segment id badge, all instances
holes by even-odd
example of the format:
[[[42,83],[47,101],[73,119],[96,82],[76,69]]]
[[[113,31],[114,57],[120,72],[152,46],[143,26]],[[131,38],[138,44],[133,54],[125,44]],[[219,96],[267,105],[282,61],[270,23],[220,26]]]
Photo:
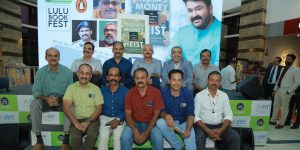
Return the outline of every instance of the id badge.
[[[95,94],[89,93],[88,96],[90,98],[94,98],[95,96]]]
[[[180,106],[180,108],[186,108],[187,107],[187,103],[181,103]]]
[[[152,107],[154,103],[152,100],[148,100],[146,103],[146,104],[148,107]]]

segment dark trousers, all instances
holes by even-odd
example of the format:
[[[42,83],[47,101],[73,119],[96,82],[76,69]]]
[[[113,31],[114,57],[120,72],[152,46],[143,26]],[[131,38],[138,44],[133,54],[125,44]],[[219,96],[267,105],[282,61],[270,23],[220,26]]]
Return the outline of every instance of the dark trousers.
[[[292,117],[294,113],[294,110],[297,110],[297,116],[296,120],[294,124],[297,125],[299,125],[300,121],[300,95],[293,95],[289,104],[289,111],[285,124],[286,122],[286,124],[291,122]]]
[[[269,99],[271,96],[271,102],[272,100],[271,105],[270,117],[272,117],[273,105],[274,101],[274,97],[272,96],[273,90],[275,86],[275,84],[269,84],[267,83],[264,87],[262,94],[262,97],[265,99]]]
[[[228,146],[228,149],[231,150],[240,150],[240,137],[238,133],[230,127],[228,127],[222,134],[220,137],[224,143],[225,142]],[[194,126],[196,141],[197,150],[205,150],[206,139],[208,136],[208,134],[201,128],[197,125],[194,125]],[[215,125],[205,124],[209,129],[214,129],[221,128],[222,126],[222,124]]]
[[[71,125],[70,132],[71,142],[71,146],[73,150],[90,150],[94,149],[94,148],[98,134],[100,123],[98,119],[94,121],[88,126],[86,133],[84,133],[80,130],[77,129],[74,125],[74,124]],[[81,119],[77,121],[81,122],[80,123],[85,121],[87,119]],[[85,135],[85,139],[84,144],[82,139]]]

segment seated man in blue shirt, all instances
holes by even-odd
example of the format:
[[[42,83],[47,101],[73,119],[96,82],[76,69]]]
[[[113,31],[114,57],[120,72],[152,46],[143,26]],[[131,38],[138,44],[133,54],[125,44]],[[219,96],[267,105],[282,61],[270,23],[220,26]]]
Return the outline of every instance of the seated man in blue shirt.
[[[124,47],[123,43],[121,42],[115,42],[113,45],[112,51],[114,55],[114,57],[105,61],[103,65],[102,84],[105,85],[107,84],[107,78],[106,80],[107,72],[108,68],[115,67],[119,68],[122,74],[121,77],[120,84],[128,88],[134,87],[133,86],[134,84],[133,79],[131,75],[132,63],[127,59],[123,57]]]
[[[194,92],[194,88],[192,84],[193,80],[193,69],[192,65],[190,61],[183,60],[182,55],[182,51],[181,47],[176,46],[171,49],[171,55],[172,59],[168,61],[165,61],[163,66],[161,76],[162,80],[161,85],[161,89],[162,89],[166,88],[169,83],[168,73],[173,69],[178,69],[184,72],[182,87],[188,88],[187,89],[192,93]]]
[[[107,78],[108,84],[109,85],[102,88],[101,89],[104,99],[103,111],[100,117],[100,124],[98,141],[98,150],[106,150],[108,149],[108,145],[110,134],[113,133],[114,147],[115,150],[117,149],[117,150],[121,149],[120,144],[120,137],[122,133],[124,126],[125,112],[124,107],[125,109],[125,97],[128,91],[128,89],[118,83],[121,79],[121,72],[117,67],[113,67],[108,69],[107,74]]]
[[[186,150],[196,150],[196,146],[195,133],[193,128],[194,116],[194,98],[191,92],[184,88],[182,88],[183,78],[183,72],[177,69],[173,69],[168,73],[169,79],[170,87],[166,89],[162,92],[163,100],[164,100],[165,108],[161,112],[161,116],[162,118],[157,121],[156,125],[161,131],[163,135],[170,144],[176,150],[180,150],[184,147],[176,136],[176,133],[179,133],[184,140]],[[176,132],[172,131],[175,130]]]

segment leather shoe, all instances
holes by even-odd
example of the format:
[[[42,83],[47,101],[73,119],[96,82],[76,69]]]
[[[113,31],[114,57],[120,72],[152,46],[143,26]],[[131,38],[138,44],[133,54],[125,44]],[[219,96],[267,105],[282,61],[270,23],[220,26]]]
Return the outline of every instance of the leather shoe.
[[[70,145],[68,144],[62,144],[60,150],[71,150]]]
[[[292,129],[298,129],[299,127],[299,125],[295,125],[294,123],[294,125],[289,128]]]
[[[284,128],[284,125],[281,125],[279,124],[275,126],[276,129],[280,129]]]
[[[43,150],[44,145],[40,143],[38,143],[34,145],[33,150]]]
[[[290,126],[292,124],[289,122],[285,122],[286,127],[287,126]]]
[[[276,125],[276,122],[271,122],[270,120],[269,124],[274,125]]]

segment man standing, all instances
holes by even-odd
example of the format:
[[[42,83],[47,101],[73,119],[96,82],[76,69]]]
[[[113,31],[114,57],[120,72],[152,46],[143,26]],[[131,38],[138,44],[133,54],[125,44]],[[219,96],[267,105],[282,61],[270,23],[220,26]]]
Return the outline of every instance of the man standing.
[[[274,88],[273,96],[275,94],[273,108],[272,117],[270,120],[270,124],[276,124],[275,129],[279,129],[283,128],[289,111],[289,103],[291,98],[295,93],[295,89],[300,85],[300,81],[299,76],[300,78],[299,70],[292,66],[296,58],[297,57],[293,54],[288,54],[286,57],[285,63],[286,65],[283,69],[277,82]],[[280,108],[281,106],[282,110],[282,111],[280,119],[277,124],[276,121],[279,115],[277,115]]]
[[[128,126],[126,126],[121,136],[121,149],[126,150],[131,150],[134,142],[139,145],[145,143],[149,136],[152,143],[152,150],[163,150],[163,138],[161,133],[159,129],[154,126],[159,116],[160,112],[164,107],[163,101],[159,90],[151,86],[147,86],[148,75],[148,71],[144,68],[139,68],[134,71],[134,78],[136,86],[131,89],[126,96],[125,105],[125,119]]]
[[[102,108],[101,104],[103,104],[103,98],[99,88],[95,85],[89,82],[92,76],[92,67],[87,64],[81,64],[77,73],[79,81],[74,83],[68,87],[63,99],[64,103],[64,111],[65,113],[72,123],[70,129],[71,142],[71,146],[73,150],[91,150],[94,148],[98,134],[99,126],[99,116],[101,112]]]
[[[190,150],[196,150],[195,132],[193,128],[194,116],[194,98],[191,92],[186,89],[182,88],[182,81],[184,75],[182,71],[177,69],[174,69],[169,72],[169,79],[170,87],[166,89],[162,92],[163,100],[166,108],[161,111],[161,117],[163,117],[156,122],[157,126],[160,130],[166,139],[175,150],[179,150],[183,149],[183,146],[177,137],[175,132],[173,130],[177,131],[184,140],[185,145],[185,149]]]
[[[103,69],[102,81],[103,85],[106,85],[107,81],[107,77],[106,79],[107,73],[105,72],[109,69],[107,68],[115,67],[119,68],[122,74],[120,82],[120,84],[130,89],[132,86],[133,88],[133,79],[131,75],[132,63],[128,60],[123,57],[124,47],[123,43],[121,42],[115,42],[113,45],[112,50],[114,57],[104,62]]]
[[[98,3],[98,7],[95,8],[93,14],[94,18],[111,19],[117,19],[117,15],[118,13],[122,13],[122,7],[120,5],[120,0],[99,0]]]
[[[83,47],[86,42],[90,42],[94,44],[95,46],[97,42],[96,41],[92,39],[92,35],[93,33],[90,23],[87,21],[81,21],[77,26],[76,30],[78,34],[80,39],[74,42],[73,41],[73,46],[75,46],[75,47],[80,49],[83,48]]]
[[[275,57],[272,64],[267,67],[265,75],[263,81],[263,92],[262,94],[263,98],[268,99],[269,99],[270,96],[272,101],[271,110],[271,114],[273,109],[273,105],[274,97],[272,95],[273,90],[281,72],[282,66],[280,66],[280,64],[282,60],[280,57]]]
[[[91,82],[96,85],[100,87],[101,85],[101,79],[100,79],[102,71],[102,65],[101,60],[99,60],[91,56],[94,54],[94,44],[90,42],[86,42],[84,45],[83,50],[83,57],[81,58],[79,58],[73,61],[71,68],[71,69],[74,73],[75,81],[79,81],[78,80],[76,73],[77,72],[80,65],[83,64],[89,64],[92,68],[93,70]]]
[[[190,60],[194,64],[199,62],[199,54],[203,49],[207,49],[211,50],[212,54],[211,63],[215,65],[219,65],[220,50],[221,28],[221,22],[213,16],[213,7],[210,0],[183,0],[187,8],[188,13],[188,17],[191,22],[192,23],[179,29],[175,35],[174,40],[174,45],[182,47],[183,51],[183,56],[186,60]]]
[[[143,46],[143,50],[142,48],[144,58],[140,58],[136,59],[134,63],[131,71],[131,75],[133,75],[135,69],[143,67],[145,70],[146,68],[149,74],[148,79],[149,77],[149,84],[157,88],[160,88],[160,76],[162,68],[162,64],[161,61],[152,57],[153,53],[154,53],[153,48],[151,44],[147,44]]]
[[[207,49],[203,49],[200,54],[200,58],[201,62],[193,66],[194,78],[194,82],[193,82],[195,90],[195,93],[197,93],[201,91],[207,87],[207,82],[208,74],[213,71],[217,71],[220,72],[218,66],[211,64],[210,65],[211,55],[211,51]]]
[[[104,38],[103,40],[99,40],[99,47],[111,47],[117,40],[117,26],[116,22],[110,22],[106,23],[106,24],[104,28]]]
[[[125,105],[125,97],[128,91],[128,89],[121,85],[119,85],[119,82],[121,78],[121,74],[120,70],[116,67],[111,67],[113,68],[109,68],[107,75],[108,86],[101,88],[102,93],[104,97],[103,113],[100,117],[100,125],[98,143],[98,150],[108,150],[108,145],[110,134],[113,133],[114,146],[114,150],[119,150],[121,149],[120,140],[121,134],[124,128],[125,110],[124,111]]]
[[[36,73],[34,82],[32,90],[33,95],[35,99],[31,104],[30,108],[32,123],[32,131],[36,134],[37,142],[32,150],[42,150],[44,146],[43,141],[41,134],[42,111],[55,111],[62,110],[62,99],[68,86],[73,83],[72,71],[63,65],[59,64],[60,56],[60,52],[56,48],[50,47],[52,48],[47,49],[45,54],[45,58],[48,62],[48,65],[41,67]],[[70,149],[69,144],[69,137],[70,121],[64,116],[64,130],[65,134],[62,145],[61,149],[66,150]]]
[[[163,67],[161,77],[162,75],[162,84],[161,82],[162,89],[167,87],[169,85],[169,81],[168,74],[172,69],[179,69],[183,72],[184,72],[183,82],[182,86],[185,88],[186,88],[192,93],[194,92],[194,88],[192,84],[193,80],[193,70],[191,62],[183,60],[182,55],[182,50],[180,47],[176,46],[174,47],[173,47],[171,51],[171,55],[172,59],[168,61],[165,61]]]
[[[218,71],[213,71],[208,75],[208,79],[207,83],[208,87],[204,90],[198,93],[195,98],[195,126],[194,126],[196,137],[196,144],[198,150],[204,150],[205,148],[206,139],[209,135],[209,137],[214,140],[221,140],[227,144],[230,150],[240,150],[240,137],[238,133],[233,130],[230,126],[232,120],[233,114],[230,105],[229,99],[226,93],[219,90],[221,79],[221,75]]]
[[[236,72],[235,70],[237,63],[235,60],[231,60],[233,61],[230,61],[229,65],[228,65],[224,68],[221,70],[222,80],[222,88],[228,90],[235,91],[236,89],[236,83],[240,81],[237,79],[236,78]]]

